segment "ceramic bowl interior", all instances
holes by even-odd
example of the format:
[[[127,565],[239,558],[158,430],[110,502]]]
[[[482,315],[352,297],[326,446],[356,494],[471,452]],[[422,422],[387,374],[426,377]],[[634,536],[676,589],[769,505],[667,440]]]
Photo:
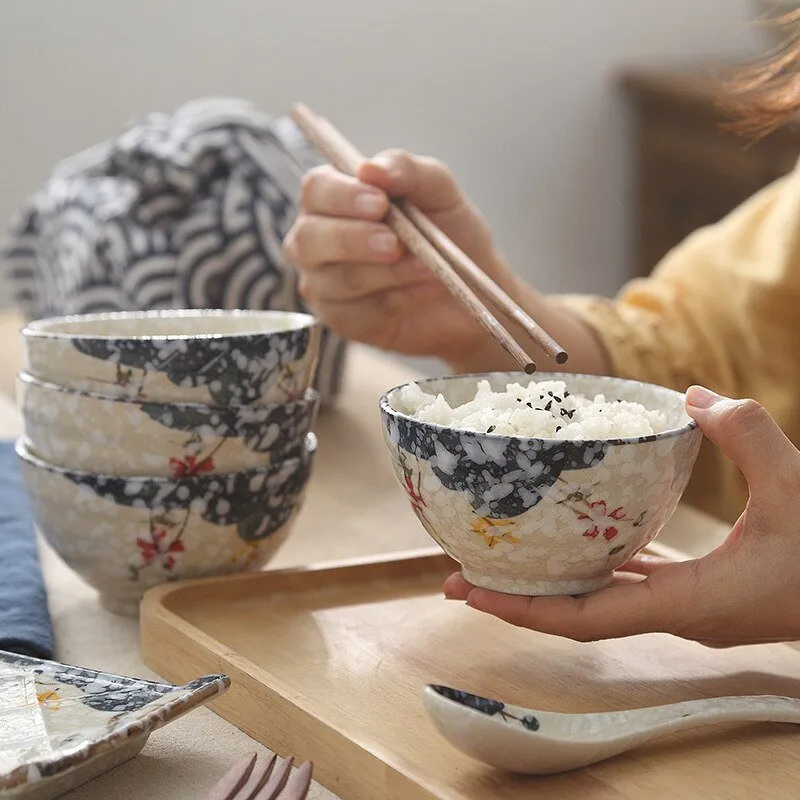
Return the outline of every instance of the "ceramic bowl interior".
[[[313,317],[299,313],[268,311],[177,310],[145,312],[118,312],[36,320],[22,330],[25,370],[38,378],[67,387],[99,392],[111,396],[167,402],[204,402],[218,407],[269,402],[283,402],[300,397],[314,380],[320,347],[321,329]]]
[[[386,440],[396,475],[421,523],[444,550],[462,564],[463,575],[479,586],[520,594],[576,594],[608,584],[615,569],[653,539],[673,513],[689,479],[703,437],[684,409],[684,395],[663,387],[613,378],[548,373],[538,380],[564,380],[570,393],[636,402],[665,414],[668,429],[650,436],[580,441],[495,435],[458,429],[417,420],[397,409],[399,386],[385,395],[380,402]],[[528,384],[532,379],[519,372],[440,378],[417,382],[424,392],[443,395],[452,407],[473,400],[479,379],[487,379],[495,390],[502,390],[510,383]]]
[[[173,311],[115,312],[43,319],[28,323],[22,331],[23,337],[57,337],[107,339],[161,339],[237,337],[310,328],[316,325],[314,318],[306,314],[291,312],[266,311],[183,310]]]

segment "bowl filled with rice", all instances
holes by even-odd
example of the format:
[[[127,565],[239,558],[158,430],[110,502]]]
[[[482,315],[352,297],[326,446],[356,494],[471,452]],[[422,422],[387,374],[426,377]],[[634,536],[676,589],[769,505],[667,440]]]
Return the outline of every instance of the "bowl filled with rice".
[[[419,521],[444,551],[461,564],[464,578],[475,585],[507,593],[528,595],[581,594],[610,584],[614,571],[655,538],[675,510],[689,480],[703,436],[686,412],[684,394],[658,386],[618,378],[557,374],[536,381],[522,373],[495,373],[429,379],[394,388],[380,400],[384,434],[396,475]]]

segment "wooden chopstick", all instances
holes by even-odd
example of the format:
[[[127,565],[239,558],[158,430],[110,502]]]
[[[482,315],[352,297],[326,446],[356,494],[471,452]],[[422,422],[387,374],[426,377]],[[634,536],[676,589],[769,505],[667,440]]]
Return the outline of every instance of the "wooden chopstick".
[[[421,231],[401,206],[393,201],[384,220],[407,248],[440,279],[445,286],[520,365],[527,374],[533,373],[537,367],[531,358],[482,303],[425,233]],[[303,105],[296,105],[291,112],[292,119],[311,143],[335,167],[346,174],[354,176],[364,157],[330,122],[317,116]],[[536,332],[531,334],[536,342],[542,342],[546,339],[553,343],[549,348],[541,345],[546,352],[563,352],[506,294],[469,259],[470,266],[464,266],[465,262],[460,262],[459,267],[471,275],[476,271],[495,287],[491,297],[503,296],[506,300],[501,304],[504,309],[514,308],[513,319],[528,318]],[[437,240],[441,237],[450,240],[419,211],[429,224],[425,227],[430,231],[438,231]],[[451,241],[452,247],[448,250],[451,254],[462,253]]]
[[[565,363],[568,357],[566,351],[537,323],[494,281],[437,226],[417,207],[406,200],[400,200],[396,203],[415,225],[460,274],[479,287],[490,300],[511,319],[519,324],[546,354],[559,364]]]

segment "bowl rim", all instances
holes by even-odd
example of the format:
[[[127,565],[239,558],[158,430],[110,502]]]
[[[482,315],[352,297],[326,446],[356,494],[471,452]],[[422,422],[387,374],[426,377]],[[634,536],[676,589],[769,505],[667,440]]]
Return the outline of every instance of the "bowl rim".
[[[188,401],[175,401],[149,400],[137,397],[113,396],[107,395],[100,391],[85,390],[63,385],[43,379],[25,370],[17,372],[17,383],[63,394],[89,398],[108,403],[118,403],[130,405],[168,407],[176,409],[213,409],[216,414],[224,415],[232,412],[238,413],[246,409],[262,409],[267,408],[271,410],[284,406],[310,407],[320,402],[319,391],[311,385],[297,398],[283,402],[260,402],[232,404],[225,406],[218,406],[208,403]]]
[[[320,328],[320,322],[313,316],[304,312],[292,311],[241,309],[166,309],[162,310],[104,312],[45,317],[27,322],[20,332],[24,340],[94,340],[104,342],[135,341],[204,341],[224,339],[244,339],[262,335],[282,336],[300,330]],[[247,319],[269,318],[280,316],[287,318],[290,324],[286,327],[273,330],[246,330],[224,333],[128,334],[79,333],[67,330],[49,330],[50,326],[78,323],[121,320],[234,318]]]
[[[563,439],[487,433],[449,426],[416,419],[410,415],[395,409],[389,404],[389,399],[392,394],[413,383],[423,386],[429,383],[462,379],[488,380],[499,378],[512,380],[516,376],[521,381],[535,381],[536,378],[521,371],[496,371],[480,373],[469,373],[426,378],[401,384],[385,392],[379,400],[380,411],[388,416],[405,419],[418,425],[438,431],[453,431],[473,434],[474,436],[523,442],[567,443],[587,446],[640,444],[666,440],[699,430],[698,422],[691,420],[680,427],[668,429],[659,433],[634,437],[623,437],[603,439]],[[546,372],[540,380],[590,379],[603,382],[628,384],[653,388],[680,397],[685,397],[684,393],[650,382],[604,375],[599,376],[560,372],[556,373]]]
[[[15,442],[15,453],[19,460],[37,469],[60,475],[71,475],[102,480],[118,480],[178,485],[182,483],[189,483],[199,477],[195,475],[183,477],[137,475],[125,476],[93,472],[72,468],[60,467],[47,461],[33,452],[26,436],[19,436]],[[308,432],[304,438],[302,454],[279,460],[266,465],[230,472],[216,473],[212,476],[224,480],[227,476],[240,474],[255,475],[280,471],[287,463],[296,462],[295,469],[300,467],[304,460],[310,460],[315,456],[318,449],[318,438],[314,432]]]

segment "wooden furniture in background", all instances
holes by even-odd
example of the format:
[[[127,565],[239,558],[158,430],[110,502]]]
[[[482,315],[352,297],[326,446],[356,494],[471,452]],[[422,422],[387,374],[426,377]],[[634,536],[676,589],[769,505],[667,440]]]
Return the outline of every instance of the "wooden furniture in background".
[[[721,130],[720,126],[727,119],[717,106],[715,96],[721,86],[712,66],[693,70],[677,71],[634,69],[622,75],[622,86],[634,109],[636,174],[635,181],[635,275],[646,277],[666,253],[696,229],[717,221],[758,190],[792,169],[800,153],[800,131],[786,128],[755,144],[740,136]]]

